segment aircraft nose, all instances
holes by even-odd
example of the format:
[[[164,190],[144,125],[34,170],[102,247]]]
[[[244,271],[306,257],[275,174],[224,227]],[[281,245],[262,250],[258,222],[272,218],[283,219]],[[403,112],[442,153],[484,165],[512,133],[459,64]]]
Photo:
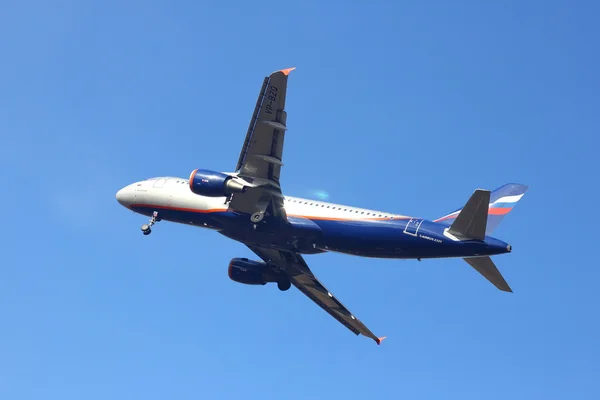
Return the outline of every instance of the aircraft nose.
[[[126,207],[128,207],[132,204],[134,199],[134,195],[133,192],[129,186],[128,186],[119,190],[116,194],[116,198],[118,202],[122,205]]]

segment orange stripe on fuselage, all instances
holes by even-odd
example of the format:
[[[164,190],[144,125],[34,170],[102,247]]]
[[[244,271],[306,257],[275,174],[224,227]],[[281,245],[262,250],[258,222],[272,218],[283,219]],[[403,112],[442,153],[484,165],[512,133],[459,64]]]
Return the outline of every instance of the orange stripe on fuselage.
[[[291,217],[303,218],[311,220],[343,221],[381,221],[404,220],[410,219],[412,217],[374,218],[364,218],[360,219],[344,218],[335,217],[315,216],[311,216],[292,214],[287,215]],[[211,213],[233,211],[233,210],[225,208],[211,209],[204,210],[200,209],[166,206],[147,204],[134,204],[133,207],[142,207],[151,208],[166,209],[176,211],[180,211],[198,213]]]
[[[368,218],[355,218],[357,219],[351,218],[338,217],[316,216],[311,216],[292,214],[287,215],[291,217],[303,218],[313,220],[317,220],[340,221],[379,221],[400,220],[404,220],[412,218],[410,217],[400,217],[386,218],[382,217]]]

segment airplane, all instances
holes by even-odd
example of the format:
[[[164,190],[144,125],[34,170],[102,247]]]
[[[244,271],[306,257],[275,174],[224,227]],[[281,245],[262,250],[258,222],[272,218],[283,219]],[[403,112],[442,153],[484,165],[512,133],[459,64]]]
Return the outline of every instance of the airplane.
[[[187,179],[179,177],[158,177],[132,183],[117,191],[116,198],[120,204],[136,213],[150,217],[149,222],[141,226],[142,233],[147,236],[158,221],[167,221],[210,229],[243,244],[256,254],[260,261],[233,257],[228,266],[228,277],[235,282],[251,285],[275,283],[282,292],[294,286],[357,336],[362,335],[372,339],[379,345],[385,337],[377,337],[337,299],[315,276],[305,261],[303,255],[337,252],[359,257],[401,259],[461,258],[501,291],[513,292],[489,256],[511,253],[511,244],[489,236],[527,191],[528,185],[510,183],[493,190],[476,189],[464,206],[448,214],[433,220],[285,195],[280,180],[287,115],[285,107],[288,76],[295,67],[274,72],[264,79],[234,172],[222,172],[205,169],[194,169]]]

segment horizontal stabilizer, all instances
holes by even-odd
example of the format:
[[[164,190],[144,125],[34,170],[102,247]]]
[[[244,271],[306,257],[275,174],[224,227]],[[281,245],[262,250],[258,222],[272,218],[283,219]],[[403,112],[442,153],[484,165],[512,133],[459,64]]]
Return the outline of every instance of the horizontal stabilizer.
[[[449,233],[467,239],[484,240],[485,236],[488,216],[488,208],[490,200],[490,191],[487,190],[477,189],[472,195],[464,207],[460,212],[450,227]]]
[[[507,283],[493,262],[490,257],[478,257],[476,258],[465,258],[464,260],[472,267],[489,281],[493,284],[499,289],[506,292],[512,292],[512,290]]]

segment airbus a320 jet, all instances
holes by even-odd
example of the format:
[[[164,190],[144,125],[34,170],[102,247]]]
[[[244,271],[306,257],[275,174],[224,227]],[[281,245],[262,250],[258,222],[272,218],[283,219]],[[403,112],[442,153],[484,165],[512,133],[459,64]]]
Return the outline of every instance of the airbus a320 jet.
[[[211,229],[245,245],[257,255],[260,261],[234,257],[227,268],[230,279],[243,284],[256,285],[274,283],[284,292],[293,285],[356,335],[362,334],[380,344],[383,338],[376,336],[338,300],[314,275],[303,258],[304,254],[335,252],[362,257],[408,259],[447,258],[462,258],[501,291],[513,292],[489,257],[511,252],[511,245],[490,236],[503,218],[523,196],[528,187],[520,184],[507,184],[493,191],[479,189],[474,191],[464,206],[442,217],[432,220],[290,196],[283,194],[280,175],[283,164],[284,139],[287,130],[285,105],[288,75],[294,68],[274,72],[264,79],[234,172],[222,172],[204,169],[194,169],[187,179],[178,177],[160,177],[133,183],[116,192],[118,203],[137,213],[150,217],[149,221],[140,228],[146,236],[158,221],[168,221]]]

